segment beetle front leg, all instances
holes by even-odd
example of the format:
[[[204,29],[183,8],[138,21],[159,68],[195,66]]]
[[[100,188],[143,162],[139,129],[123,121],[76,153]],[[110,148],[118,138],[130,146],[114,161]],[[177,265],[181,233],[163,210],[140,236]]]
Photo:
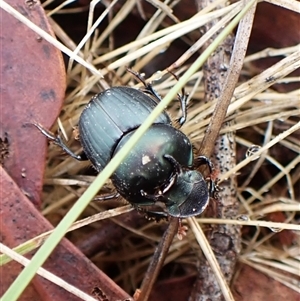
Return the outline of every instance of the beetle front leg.
[[[167,154],[163,155],[164,158],[170,162],[173,166],[176,172],[176,174],[178,174],[182,172],[182,169],[180,165],[173,156],[169,155],[170,154]]]
[[[88,159],[84,153],[81,155],[77,155],[73,152],[67,147],[60,136],[58,135],[55,136],[54,134],[43,127],[39,124],[35,122],[34,121],[33,125],[40,130],[41,133],[45,136],[51,141],[55,144],[61,147],[66,153],[72,157],[77,160],[82,161],[88,160]]]
[[[195,158],[194,166],[195,168],[199,168],[202,165],[206,164],[208,167],[210,171],[211,174],[213,169],[213,164],[211,162],[207,157],[203,156],[199,156]]]
[[[195,168],[199,168],[202,165],[206,164],[208,167],[210,171],[210,174],[212,174],[213,169],[213,165],[212,163],[207,157],[203,156],[199,156],[195,158],[195,162],[194,164]],[[210,175],[209,178],[209,183],[210,185],[209,190],[210,196],[214,196],[218,189],[217,190],[217,185],[212,179]]]

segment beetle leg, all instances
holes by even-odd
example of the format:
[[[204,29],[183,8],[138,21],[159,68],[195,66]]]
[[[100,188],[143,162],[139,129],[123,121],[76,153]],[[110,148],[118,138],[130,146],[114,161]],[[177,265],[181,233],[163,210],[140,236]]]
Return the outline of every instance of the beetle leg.
[[[210,176],[209,180],[210,184],[209,191],[211,197],[215,199],[218,199],[218,193],[220,189],[219,188],[218,183],[212,180]]]
[[[137,78],[144,86],[147,92],[156,98],[156,99],[159,103],[161,101],[161,97],[159,95],[155,90],[151,84],[146,82],[143,76],[139,73],[129,68],[127,68],[128,73],[129,72]],[[187,116],[187,108],[188,94],[185,93],[185,90],[183,86],[182,90],[182,94],[178,93],[178,99],[180,102],[181,109],[182,113],[182,116],[178,119],[179,127],[180,127],[185,123]],[[176,80],[178,80],[178,77],[172,72],[168,70],[169,73],[173,75]]]
[[[195,158],[196,163],[195,166],[197,168],[201,166],[202,165],[206,164],[208,167],[210,171],[210,175],[212,173],[213,169],[213,165],[212,163],[207,157],[203,156],[199,156]],[[210,176],[209,179],[209,192],[211,196],[213,196],[217,190],[217,186]]]
[[[159,190],[159,193],[155,194],[149,194],[143,190],[140,190],[140,192],[141,196],[146,198],[152,201],[153,201],[153,203],[157,202],[160,198],[163,198],[165,193],[171,188],[176,181],[177,179],[177,173],[173,174],[175,175],[172,175],[168,182],[168,184],[160,188],[163,188]]]
[[[162,192],[162,194],[165,194],[168,190],[169,192],[169,190],[174,184],[175,182],[176,184],[178,174],[176,173],[173,175],[172,175],[169,181],[169,182],[166,187],[165,186]]]
[[[135,209],[143,214],[145,218],[149,220],[153,220],[157,222],[163,219],[168,220],[169,216],[166,212],[162,211],[157,211],[145,210],[140,207],[135,207]]]
[[[114,199],[120,197],[120,194],[118,193],[113,193],[111,194],[110,194],[102,196],[98,196],[93,199],[93,201],[104,201]]]
[[[137,78],[144,86],[147,92],[156,98],[156,99],[159,103],[161,100],[161,98],[150,83],[146,83],[146,82],[143,76],[139,73],[129,68],[127,68],[128,73],[129,72]]]
[[[167,154],[166,153],[163,157],[169,161],[173,166],[175,168],[176,174],[178,174],[182,172],[182,169],[180,165],[173,156]]]
[[[59,146],[68,154],[75,159],[79,160],[80,161],[88,160],[84,153],[81,155],[77,155],[68,148],[65,144],[62,139],[59,135],[55,136],[54,134],[43,127],[39,124],[35,122],[32,124],[39,129],[44,136],[45,136],[51,141],[55,144]]]
[[[182,173],[182,169],[180,165],[173,156],[166,154],[163,157],[169,161],[173,166],[175,170],[175,172],[171,177],[169,180],[168,184],[164,187],[163,192],[164,195],[173,185],[177,180],[178,174]]]
[[[209,168],[211,174],[213,169],[213,164],[211,162],[207,157],[203,156],[199,156],[195,158],[195,161],[194,165],[197,169],[198,168],[202,165],[206,164]]]
[[[162,210],[163,211],[156,211],[149,209],[149,207],[146,209],[142,207],[144,206],[140,206],[136,204],[132,203],[132,206],[138,211],[144,214],[145,218],[149,219],[150,220],[160,221],[162,219],[168,219],[169,216],[168,213]],[[152,203],[151,205],[150,202],[147,206],[155,205],[155,203],[159,201],[160,198],[164,198],[165,197],[161,194],[147,194],[145,191],[141,190],[141,195],[146,198],[153,202]]]
[[[162,212],[158,211],[149,211],[145,212],[145,217],[150,220],[155,220],[157,222],[164,219],[164,220],[168,220],[169,216],[166,212],[160,211]]]
[[[158,201],[158,198],[161,197],[162,194],[149,194],[143,190],[140,190],[140,192],[141,196],[146,198],[152,201],[153,203],[153,204]]]
[[[187,116],[187,107],[188,95],[185,91],[184,86],[181,93],[183,93],[182,94],[178,93],[178,99],[180,102],[181,107],[182,115],[178,120],[179,126],[180,126],[179,128],[185,123]],[[177,81],[179,80],[176,74],[169,70],[168,71]]]
[[[182,115],[178,120],[178,124],[179,122],[180,127],[185,123],[187,116],[187,105],[188,95],[186,94],[178,94],[178,98],[181,104]]]

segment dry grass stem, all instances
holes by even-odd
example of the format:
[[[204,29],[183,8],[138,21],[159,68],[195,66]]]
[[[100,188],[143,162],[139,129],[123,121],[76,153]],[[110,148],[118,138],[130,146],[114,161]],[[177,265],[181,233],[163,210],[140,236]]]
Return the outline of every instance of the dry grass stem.
[[[243,68],[229,105],[225,121],[234,121],[221,129],[221,134],[236,132],[237,165],[225,173],[216,176],[221,182],[234,176],[238,179],[237,195],[239,203],[239,213],[230,219],[200,218],[189,220],[188,224],[191,229],[182,241],[175,238],[164,263],[187,274],[196,274],[195,262],[199,259],[195,254],[200,244],[209,259],[228,301],[234,299],[214,261],[211,248],[205,242],[204,233],[209,224],[219,224],[243,226],[248,232],[242,236],[242,249],[239,261],[255,268],[299,293],[299,234],[300,132],[300,78],[291,73],[300,68],[300,44],[276,49],[269,47],[245,57]],[[238,1],[222,9],[215,8],[226,0],[215,1],[198,13],[183,20],[176,10],[177,1],[144,1],[130,0],[123,3],[117,0],[109,1],[93,1],[83,7],[70,0],[56,6],[55,1],[49,0],[43,4],[53,30],[60,41],[55,39],[10,6],[8,2],[0,0],[0,6],[8,13],[12,15],[65,54],[68,58],[66,66],[68,88],[59,121],[53,128],[53,132],[59,131],[73,151],[78,155],[82,150],[80,144],[74,137],[73,131],[84,107],[93,95],[111,86],[126,85],[141,87],[126,70],[127,66],[145,73],[146,82],[151,82],[158,93],[163,97],[175,85],[176,79],[168,72],[167,67],[179,76],[188,70],[195,55],[199,55],[205,42],[231,19],[243,7],[243,1]],[[121,202],[92,202],[80,220],[69,229],[70,240],[78,241],[94,230],[101,229],[102,224],[95,222],[107,219],[126,231],[116,248],[102,249],[90,259],[106,273],[112,268],[119,272],[112,276],[114,281],[131,294],[140,285],[152,257],[154,248],[162,237],[167,224],[150,221],[143,225],[133,226],[116,217],[133,210],[130,205],[114,208]],[[48,153],[42,212],[54,225],[63,217],[94,179],[95,171],[89,162],[78,162],[64,155],[57,146],[50,144]],[[206,131],[217,102],[204,103],[203,71],[199,70],[192,76],[185,89],[189,96],[188,120],[181,129],[191,140],[198,149]],[[57,16],[63,14],[80,18],[85,15],[84,30],[75,36]],[[271,3],[299,13],[299,2],[291,0],[267,0]],[[278,236],[286,231],[294,237],[293,242],[287,245],[275,243]],[[41,270],[42,276],[72,292],[77,290]],[[256,63],[267,58],[278,58],[277,62],[259,72]],[[26,266],[27,260],[1,245],[1,251]],[[174,120],[180,116],[179,103],[175,100],[168,110]],[[42,244],[50,231],[28,241],[36,248]],[[199,35],[199,30],[208,22],[221,19],[210,31]],[[99,194],[109,194],[115,190],[109,181]],[[137,31],[130,35],[132,28],[126,28],[128,19],[133,18]],[[96,300],[91,297],[80,295],[81,300]],[[127,38],[120,36],[120,32],[126,32]],[[171,61],[167,60],[170,53],[174,54]],[[181,43],[182,47],[176,48],[176,43]],[[282,87],[291,87],[286,92]]]
[[[59,277],[56,276],[43,268],[39,268],[37,272],[39,275],[53,283],[64,289],[74,295],[78,297],[82,300],[89,301],[97,301],[97,300],[80,290],[68,283]],[[29,264],[30,260],[20,255],[12,250],[1,243],[0,244],[0,249],[1,253],[5,254],[17,262],[19,262],[21,265],[26,266]]]
[[[299,5],[298,1],[294,0],[266,0],[266,2],[277,5],[284,8],[291,10],[297,13],[299,13],[300,12]]]

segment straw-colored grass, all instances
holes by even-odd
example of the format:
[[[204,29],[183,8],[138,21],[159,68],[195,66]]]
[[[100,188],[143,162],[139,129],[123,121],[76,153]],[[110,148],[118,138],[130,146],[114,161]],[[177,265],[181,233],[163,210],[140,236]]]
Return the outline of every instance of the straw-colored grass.
[[[231,126],[222,129],[222,133],[236,131],[238,166],[219,177],[221,181],[235,174],[240,179],[237,193],[240,204],[239,214],[230,220],[197,218],[198,225],[224,223],[243,226],[251,229],[251,235],[246,233],[242,238],[242,251],[239,260],[259,270],[296,291],[299,291],[298,279],[300,254],[299,235],[300,136],[300,89],[284,93],[278,92],[273,85],[277,83],[299,83],[299,78],[290,76],[291,72],[300,66],[299,44],[292,47],[277,49],[267,49],[246,57],[242,74],[229,107],[227,120],[234,120]],[[68,87],[62,112],[57,123],[52,130],[56,132],[59,128],[74,151],[80,153],[80,144],[73,138],[73,130],[84,106],[94,94],[112,85],[132,85],[139,86],[126,71],[125,65],[137,71],[144,69],[176,39],[182,39],[189,48],[185,53],[179,53],[175,71],[178,76],[190,67],[188,58],[202,47],[211,35],[224,26],[241,8],[243,2],[239,1],[224,9],[213,10],[217,4],[225,1],[220,0],[186,21],[180,21],[172,10],[172,6],[155,0],[151,1],[156,11],[150,14],[142,10],[140,1],[130,0],[120,6],[119,1],[104,2],[108,7],[97,17],[93,16],[99,1],[92,1],[88,7],[67,8],[72,1],[66,1],[50,11],[48,8],[53,1],[48,0],[43,4],[60,44],[49,37],[49,42],[71,57],[66,67]],[[60,148],[50,144],[49,149],[43,196],[43,214],[54,223],[54,218],[63,217],[94,178],[93,172],[88,163],[81,163],[62,155]],[[162,235],[162,224],[150,222],[140,229],[132,229],[127,227],[128,233],[120,243],[120,248],[107,253],[96,254],[92,259],[104,271],[109,267],[111,261],[121,272],[113,279],[130,293],[141,283],[155,246]],[[202,139],[214,108],[214,103],[205,104],[202,100],[204,93],[201,70],[194,74],[186,86],[186,90],[190,95],[188,120],[182,129],[197,147]],[[106,210],[110,208],[106,203],[94,202],[86,209],[83,220],[78,222],[70,231],[77,229],[71,237],[84,235],[84,226],[100,219],[111,218],[117,223],[123,225],[111,216],[128,212],[133,209],[127,205],[121,208]],[[193,249],[198,247],[195,236],[199,235],[196,230],[188,232],[187,237],[182,240],[175,239],[170,249],[166,263],[174,262],[191,267],[196,260]],[[80,14],[85,11],[89,12],[86,33],[78,45],[68,36],[62,24],[56,23],[53,18],[58,14]],[[114,34],[115,30],[122,27],[122,22],[134,10],[136,14],[145,15],[147,22],[136,39],[121,47],[115,48],[118,37]],[[157,67],[157,73],[145,75],[153,80],[153,86],[163,97],[176,82],[173,76]],[[285,58],[258,75],[253,65],[257,59],[281,56]],[[293,232],[296,238],[291,245],[281,246],[272,238],[284,229]],[[211,31],[198,38],[198,28],[217,17],[222,19]],[[269,2],[297,11],[296,1],[278,0]],[[270,221],[267,216],[277,212],[282,212],[285,220],[279,223]],[[170,110],[173,117],[178,117],[178,105],[175,101]],[[108,26],[101,32],[97,29],[108,18]],[[111,191],[112,187],[108,182],[105,192]],[[117,5],[119,9],[117,13],[110,13]],[[45,240],[40,237],[35,239],[41,243]],[[46,39],[45,33],[39,32],[41,36]],[[198,226],[189,224],[192,230]],[[276,81],[266,81],[267,77]],[[289,162],[284,159],[288,154]],[[254,153],[257,157],[248,157]],[[90,226],[96,228],[98,224]]]

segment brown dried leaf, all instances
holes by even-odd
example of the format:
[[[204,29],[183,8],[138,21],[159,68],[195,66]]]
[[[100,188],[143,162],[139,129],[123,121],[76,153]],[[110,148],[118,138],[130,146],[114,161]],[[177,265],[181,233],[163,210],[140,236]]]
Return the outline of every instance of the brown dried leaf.
[[[300,299],[298,293],[292,290],[286,286],[262,273],[257,270],[250,267],[246,265],[244,265],[241,270],[240,274],[235,280],[233,284],[233,293],[236,300],[242,301],[246,301],[251,300],[251,301],[274,300],[286,300],[295,301]]]
[[[2,113],[0,124],[0,138],[7,141],[6,155],[2,160],[3,165],[6,170],[28,197],[36,206],[40,206],[40,195],[43,183],[44,165],[46,151],[45,138],[30,124],[34,121],[40,122],[46,127],[51,126],[57,117],[62,105],[66,85],[65,70],[61,54],[57,49],[41,38],[25,25],[3,10],[1,16],[1,29],[0,36],[2,45],[0,63],[1,80],[0,84],[1,98],[0,109]],[[36,2],[14,0],[9,3],[21,13],[44,30],[51,33],[47,19],[41,6]]]
[[[7,173],[0,166],[0,187],[6,187],[2,194],[3,199],[1,205],[1,209],[0,228],[1,242],[10,247],[14,247],[42,233],[53,229],[50,224],[24,195]],[[111,280],[93,264],[83,256],[83,254],[72,244],[68,240],[64,239],[51,255],[43,266],[46,269],[67,282],[90,295],[95,287],[99,287],[104,291],[106,295],[113,299],[124,299],[129,296],[123,291]],[[22,296],[21,300],[47,300],[51,301],[56,300],[79,300],[79,298],[62,289],[37,275],[33,280],[33,286],[29,286]],[[22,267],[13,261],[0,268],[1,282],[1,289],[0,294],[3,294],[21,271]],[[30,257],[34,254],[30,254]]]

